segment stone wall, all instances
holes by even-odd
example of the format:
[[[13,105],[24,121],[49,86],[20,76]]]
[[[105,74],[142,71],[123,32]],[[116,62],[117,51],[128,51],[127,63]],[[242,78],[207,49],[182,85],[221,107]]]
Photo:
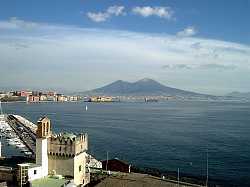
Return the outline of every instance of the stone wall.
[[[54,174],[55,171],[57,174],[65,176],[71,176],[73,179],[74,175],[74,158],[65,157],[59,156],[48,155],[48,168],[49,174]]]
[[[59,135],[55,135],[51,136],[48,140],[48,153],[52,155],[65,155],[67,156],[76,155],[87,150],[88,148],[88,138],[87,134],[83,135],[82,133],[75,138],[71,139],[72,138],[64,138],[64,137]]]
[[[0,167],[0,181],[13,181],[14,179],[14,175],[12,171],[12,169],[3,167]]]
[[[78,185],[81,184],[85,184],[89,183],[90,179],[88,174],[86,174],[86,161],[87,155],[86,153],[82,153],[78,155],[74,158],[74,183]]]

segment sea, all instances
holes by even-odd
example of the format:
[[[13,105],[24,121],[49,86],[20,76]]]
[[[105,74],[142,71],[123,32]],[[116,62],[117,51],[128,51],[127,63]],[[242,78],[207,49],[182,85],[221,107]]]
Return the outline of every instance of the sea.
[[[250,186],[250,102],[224,101],[167,101],[165,102],[125,102],[103,103],[70,102],[60,103],[2,103],[4,112],[10,114],[17,114],[22,116],[35,123],[42,116],[48,116],[51,120],[53,132],[57,133],[66,131],[76,133],[88,133],[89,141],[89,152],[98,159],[102,160],[106,159],[107,153],[110,159],[117,158],[128,162],[135,166],[140,167],[156,168],[165,171],[180,171],[180,176],[183,173],[206,178],[208,159],[208,172],[209,180],[222,180],[229,186]],[[20,154],[16,149],[10,146],[3,146],[3,154],[8,156]]]

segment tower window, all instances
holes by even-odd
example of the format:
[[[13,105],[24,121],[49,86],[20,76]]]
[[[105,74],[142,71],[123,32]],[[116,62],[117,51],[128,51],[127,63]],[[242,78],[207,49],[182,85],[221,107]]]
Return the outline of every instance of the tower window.
[[[48,134],[49,130],[49,122],[47,122],[46,131]]]
[[[81,168],[82,169],[80,164],[79,168],[79,172],[81,172]]]
[[[37,170],[34,170],[34,175],[38,174],[37,173]]]

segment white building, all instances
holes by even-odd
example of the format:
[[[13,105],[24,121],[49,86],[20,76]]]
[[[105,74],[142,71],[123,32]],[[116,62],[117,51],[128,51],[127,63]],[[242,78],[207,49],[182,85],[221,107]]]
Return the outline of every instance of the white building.
[[[88,148],[88,138],[87,134],[83,134],[75,135],[76,134],[63,133],[56,135],[52,135],[51,131],[51,127],[50,120],[46,117],[44,117],[39,119],[37,123],[36,154],[36,164],[29,163],[19,164],[19,185],[21,186],[29,181],[30,182],[37,179],[41,179],[48,176],[65,176],[68,180],[72,180],[77,186],[84,186],[90,182],[90,174],[87,168],[87,161],[88,156],[86,152]]]

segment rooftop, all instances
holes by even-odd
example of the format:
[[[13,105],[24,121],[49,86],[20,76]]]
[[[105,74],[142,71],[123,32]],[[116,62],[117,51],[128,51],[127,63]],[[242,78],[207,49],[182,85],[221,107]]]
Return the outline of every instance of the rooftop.
[[[38,121],[39,122],[43,121],[44,119],[48,119],[48,120],[50,119],[46,116],[42,116],[44,117],[40,117]]]
[[[72,140],[72,139],[78,137],[73,133],[62,133],[61,136],[66,139],[68,138]]]
[[[54,134],[53,136],[54,138],[65,139],[69,139],[73,141],[75,140],[79,140],[82,135],[86,136],[84,135],[87,135],[82,133],[78,134],[66,132],[62,132],[64,133]]]
[[[171,187],[179,185],[177,186],[181,187],[203,187],[203,186],[192,184],[181,182],[178,185],[177,181],[165,180],[164,180],[160,178],[145,174],[133,173],[127,174],[129,173],[123,173],[117,172],[117,173],[106,178],[102,180],[94,187],[107,187],[105,186],[112,187],[153,187],[151,186],[158,187]]]
[[[30,168],[40,167],[42,166],[34,163],[22,163],[17,165],[24,166],[28,166]]]
[[[68,181],[65,179],[61,179],[50,177],[44,177],[46,178],[39,179],[32,181],[32,187],[46,187],[44,186],[49,187],[60,187],[66,183]]]

